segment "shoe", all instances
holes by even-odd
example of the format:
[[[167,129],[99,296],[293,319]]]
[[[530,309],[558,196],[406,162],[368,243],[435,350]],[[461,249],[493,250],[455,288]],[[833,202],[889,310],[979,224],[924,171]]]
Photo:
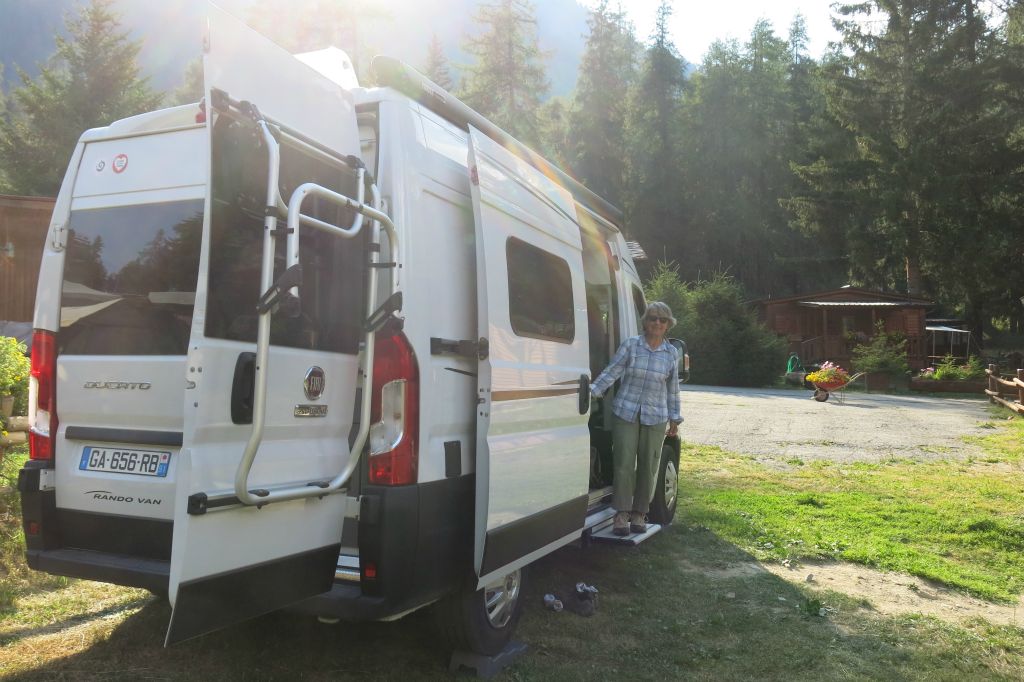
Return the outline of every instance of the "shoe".
[[[634,511],[630,513],[629,526],[629,530],[633,533],[644,533],[647,531],[646,516],[645,514]]]
[[[613,525],[613,534],[620,536],[625,536],[630,533],[629,522],[629,514],[626,512],[617,512],[614,518]]]

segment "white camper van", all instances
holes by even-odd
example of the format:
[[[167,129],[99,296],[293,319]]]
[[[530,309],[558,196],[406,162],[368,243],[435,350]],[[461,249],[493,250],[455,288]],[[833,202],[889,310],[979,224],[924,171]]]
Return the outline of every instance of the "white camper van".
[[[213,8],[205,53],[206,103],[143,114],[82,135],[57,200],[41,268],[32,349],[30,460],[19,475],[29,565],[41,571],[145,588],[168,596],[173,608],[168,644],[286,606],[329,619],[388,619],[435,603],[453,646],[489,655],[503,650],[521,613],[522,570],[532,561],[611,523],[609,400],[591,402],[587,386],[624,338],[638,332],[644,296],[613,208],[408,67],[386,58],[375,64],[380,88],[343,87]],[[668,524],[675,513],[679,446],[667,440],[651,520]]]

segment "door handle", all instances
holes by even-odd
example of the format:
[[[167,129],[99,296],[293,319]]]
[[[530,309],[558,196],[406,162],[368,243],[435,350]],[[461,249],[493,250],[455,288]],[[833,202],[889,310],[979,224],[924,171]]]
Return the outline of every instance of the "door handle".
[[[254,392],[255,384],[255,366],[256,354],[251,352],[242,352],[237,359],[233,377],[230,410],[233,424],[251,424],[253,420]]]
[[[586,374],[581,374],[579,380],[579,414],[584,415],[588,414],[590,409],[590,402],[591,398],[590,391],[590,377]]]

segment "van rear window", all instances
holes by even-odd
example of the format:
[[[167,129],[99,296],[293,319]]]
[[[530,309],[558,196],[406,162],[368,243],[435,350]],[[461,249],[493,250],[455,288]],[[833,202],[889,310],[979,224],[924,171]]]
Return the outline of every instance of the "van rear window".
[[[203,200],[170,202],[73,211],[71,215],[61,301],[60,352],[70,354],[109,355],[183,355],[187,352],[196,288],[203,217]]]
[[[210,223],[209,290],[205,319],[206,337],[256,343],[261,270],[264,247],[264,205],[266,201],[267,151],[254,143],[251,125],[221,117],[213,130],[212,191]],[[343,239],[306,226],[300,229],[300,261],[303,273],[298,314],[291,316],[281,314],[273,316],[270,339],[271,345],[330,352],[355,354],[363,337],[362,323],[365,316],[365,287],[369,229],[364,229],[357,238]],[[349,196],[355,195],[355,174],[338,164],[331,164],[282,144],[280,164],[280,190],[285,199],[300,185],[310,181]],[[303,205],[303,213],[335,225],[349,226],[355,217],[351,211],[318,199],[311,199]],[[285,242],[281,240],[276,250],[275,277],[285,270]]]

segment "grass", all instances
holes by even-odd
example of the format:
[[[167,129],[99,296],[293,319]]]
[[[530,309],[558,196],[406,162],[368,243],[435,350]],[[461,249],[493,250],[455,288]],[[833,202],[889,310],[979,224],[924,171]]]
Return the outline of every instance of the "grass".
[[[1024,590],[1024,466],[1024,419],[1001,423],[985,436],[971,438],[987,452],[983,458],[973,461],[921,462],[898,460],[876,464],[861,463],[838,465],[825,461],[779,470],[709,447],[687,447],[681,464],[682,496],[690,501],[688,514],[692,520],[763,560],[839,559],[919,576],[991,600],[1015,602]]]
[[[16,491],[18,472],[28,455],[26,445],[9,450],[0,460],[0,623],[14,611],[17,597],[67,584],[65,579],[30,571],[24,561],[24,539],[20,519],[19,497]]]
[[[529,653],[502,676],[508,680],[760,680],[1017,680],[1024,677],[1024,629],[978,620],[955,624],[916,615],[884,616],[867,602],[801,582],[794,584],[758,568],[757,560],[837,558],[916,573],[992,599],[1011,600],[1022,591],[1022,511],[1024,507],[1024,420],[996,421],[977,441],[986,454],[977,461],[933,464],[898,461],[877,465],[831,465],[815,462],[766,467],[742,455],[688,446],[682,462],[682,504],[676,524],[636,549],[602,546],[565,548],[533,565],[524,593],[527,605],[517,638],[529,644]],[[446,679],[447,656],[438,646],[429,612],[418,612],[395,623],[325,626],[305,617],[280,612],[166,649],[160,647],[171,608],[140,591],[75,580],[52,583],[17,566],[16,493],[4,497],[2,585],[11,585],[13,600],[0,619],[0,676],[22,680],[155,679],[281,680]],[[580,580],[600,588],[598,612],[591,619],[541,608],[545,592],[567,592]]]
[[[863,603],[840,595],[791,584],[768,573],[731,574],[721,568],[752,562],[752,557],[709,530],[682,522],[636,550],[613,547],[567,548],[535,564],[525,589],[527,607],[517,637],[529,645],[529,653],[502,677],[508,680],[586,680],[620,678],[635,680],[897,680],[1018,679],[1024,667],[1024,634],[1019,628],[993,626],[981,621],[955,626],[928,617],[881,617]],[[274,614],[166,649],[160,647],[170,608],[155,600],[86,617],[52,630],[27,628],[7,638],[0,652],[0,674],[21,680],[141,679],[296,680],[441,680],[448,661],[433,635],[430,613],[420,612],[395,623],[323,626],[308,618],[287,614]],[[601,589],[598,610],[592,618],[548,611],[540,606],[544,592],[564,592],[581,579]]]

